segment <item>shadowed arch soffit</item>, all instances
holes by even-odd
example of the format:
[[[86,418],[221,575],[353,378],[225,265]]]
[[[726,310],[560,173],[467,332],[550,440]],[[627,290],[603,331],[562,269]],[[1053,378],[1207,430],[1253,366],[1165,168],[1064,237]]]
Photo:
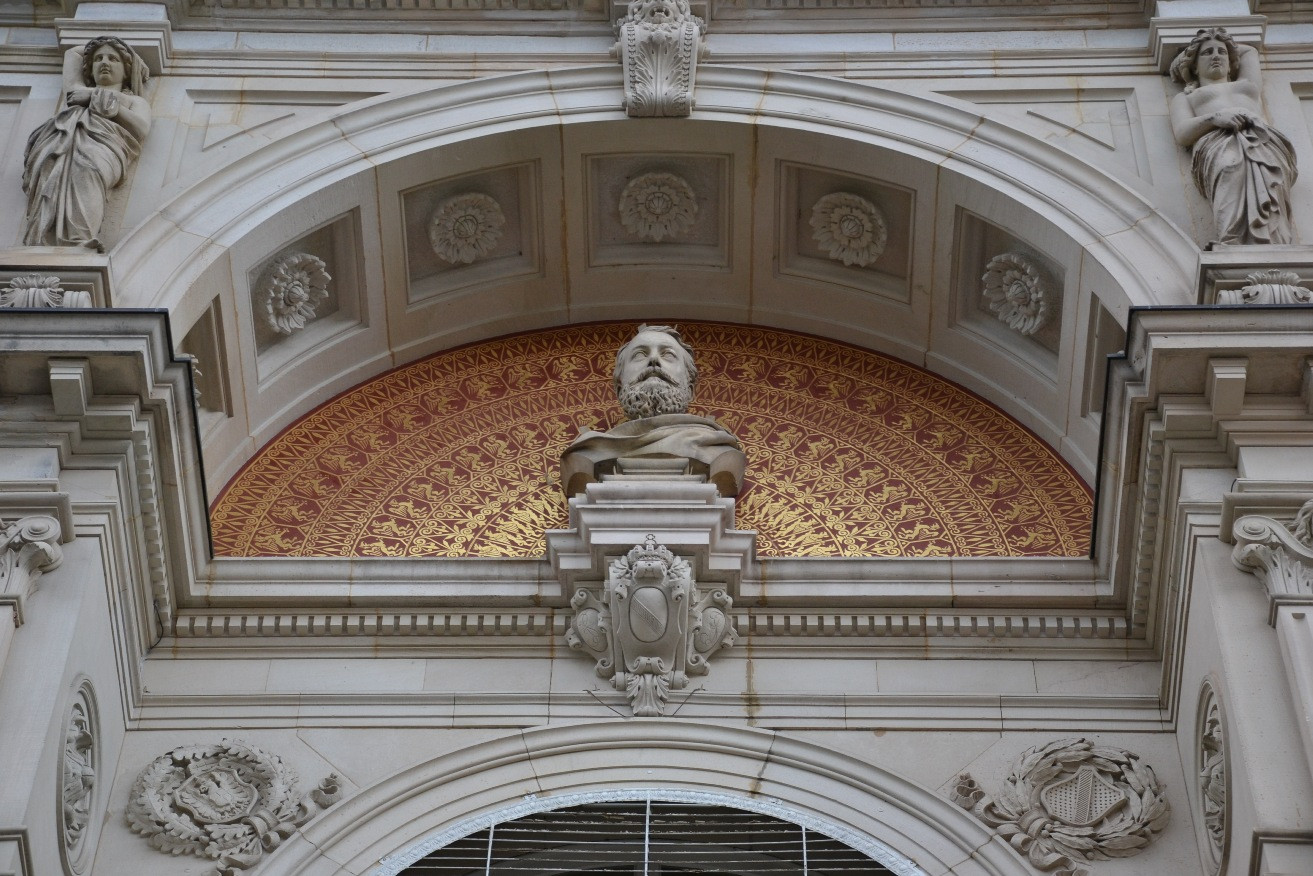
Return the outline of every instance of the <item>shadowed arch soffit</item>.
[[[736,507],[736,526],[757,531],[761,556],[1085,556],[1090,551],[1091,492],[1050,448],[1004,412],[951,382],[902,361],[829,340],[761,327],[680,322],[697,355],[701,376],[693,412],[714,417],[740,437],[748,457],[747,477]],[[610,389],[614,351],[632,334],[633,322],[564,327],[480,342],[421,360],[378,376],[309,412],[259,452],[230,483],[212,508],[214,550],[217,556],[433,556],[536,557],[544,554],[543,531],[567,525],[566,504],[558,483],[560,452],[581,428],[608,428],[623,419]]]

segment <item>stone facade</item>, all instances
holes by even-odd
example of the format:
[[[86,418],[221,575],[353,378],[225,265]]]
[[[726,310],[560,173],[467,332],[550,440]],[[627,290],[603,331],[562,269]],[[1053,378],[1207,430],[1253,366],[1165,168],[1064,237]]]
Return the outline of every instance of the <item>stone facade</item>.
[[[627,5],[592,2],[441,3],[63,3],[0,11],[9,79],[0,94],[10,131],[32,132],[60,113],[67,51],[113,35],[138,57],[151,130],[104,199],[92,246],[24,246],[23,135],[0,150],[0,275],[0,569],[0,873],[191,874],[203,866],[275,874],[398,873],[428,850],[529,811],[616,796],[678,800],[694,791],[837,838],[900,874],[1286,875],[1313,872],[1308,510],[1313,493],[1313,350],[1311,182],[1289,178],[1285,243],[1216,246],[1214,206],[1191,185],[1191,157],[1172,132],[1170,62],[1200,28],[1222,26],[1260,67],[1263,118],[1307,162],[1313,49],[1295,11],[1267,3],[966,4],[779,2],[672,3],[686,75],[638,113],[632,55],[611,55]],[[726,495],[686,474],[622,471],[571,496],[568,528],[548,532],[542,558],[213,558],[206,509],[255,452],[316,406],[395,365],[492,337],[609,320],[682,321],[755,324],[833,339],[924,365],[1016,417],[1098,492],[1092,556],[989,559],[759,556]],[[672,622],[668,667],[640,626],[604,630],[621,561],[649,539],[672,557],[643,606]],[[827,390],[763,371],[760,385],[824,404]],[[185,855],[144,838],[190,826]],[[621,686],[601,668],[616,652],[635,663]]]

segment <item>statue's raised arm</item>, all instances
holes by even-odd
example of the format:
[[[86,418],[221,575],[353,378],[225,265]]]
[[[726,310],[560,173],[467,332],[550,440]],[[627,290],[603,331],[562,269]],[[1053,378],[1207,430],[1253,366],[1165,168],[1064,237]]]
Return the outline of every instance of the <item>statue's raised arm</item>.
[[[144,60],[118,38],[103,36],[89,41],[84,47],[68,49],[64,62],[64,94],[57,114],[31,133],[26,147],[22,185],[27,197],[23,242],[27,245],[68,245],[103,250],[98,238],[109,190],[117,186],[138,156],[151,124],[150,106],[142,95],[149,74]]]
[[[1286,137],[1266,123],[1261,108],[1262,77],[1257,50],[1236,43],[1224,28],[1202,28],[1171,64],[1171,77],[1185,88],[1171,103],[1171,125],[1178,144],[1192,150],[1192,171],[1197,188],[1210,202],[1216,225],[1217,242],[1224,244],[1292,243],[1293,239],[1290,212],[1290,190],[1297,176],[1293,149]]]
[[[735,497],[741,488],[746,461],[737,438],[713,420],[687,413],[699,375],[692,350],[674,327],[643,325],[618,352],[613,373],[613,387],[629,420],[604,433],[584,431],[564,451],[561,462],[562,486],[568,497],[583,491],[587,484],[610,474],[643,467],[644,461],[670,463],[689,475],[700,475],[716,485],[721,495]]]

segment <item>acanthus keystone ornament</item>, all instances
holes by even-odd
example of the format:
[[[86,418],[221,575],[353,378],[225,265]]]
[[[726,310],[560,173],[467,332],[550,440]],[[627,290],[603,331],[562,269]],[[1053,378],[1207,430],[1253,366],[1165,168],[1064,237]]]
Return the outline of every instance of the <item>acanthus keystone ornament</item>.
[[[887,238],[887,225],[882,212],[869,200],[850,192],[837,192],[823,196],[813,205],[810,221],[815,241],[827,252],[829,257],[844,264],[864,267],[878,259],[885,249]]]
[[[131,791],[126,813],[129,828],[147,838],[153,847],[173,855],[190,854],[217,862],[217,876],[232,876],[255,865],[301,826],[340,798],[340,779],[332,774],[307,796],[302,797],[297,788],[297,775],[275,755],[239,741],[226,740],[218,745],[182,746],[156,759],[140,773]]]
[[[623,188],[619,204],[620,219],[625,228],[635,236],[645,241],[658,242],[667,237],[674,237],[685,231],[692,225],[698,209],[695,194],[688,182],[673,173],[651,172],[636,177]]]
[[[313,255],[304,253],[292,253],[278,260],[271,269],[262,287],[268,324],[278,333],[289,335],[302,328],[315,317],[318,304],[328,296],[327,286],[331,279],[323,260]]]
[[[1021,334],[1028,336],[1033,335],[1045,325],[1048,315],[1048,290],[1037,264],[1026,256],[1014,252],[997,255],[990,260],[982,277],[983,295],[990,310],[1004,323]]]
[[[705,55],[704,22],[692,13],[688,0],[634,0],[629,6],[627,15],[617,22],[618,40],[613,53],[618,53],[621,59],[625,85],[624,107],[629,117],[685,117],[690,115],[694,105],[693,95],[697,64]]]
[[[436,254],[450,264],[469,264],[491,252],[502,238],[506,219],[498,202],[488,195],[476,192],[458,195],[442,201],[430,216],[429,239]]]
[[[723,648],[731,647],[737,637],[729,612],[733,602],[723,589],[713,589],[703,596],[693,581],[689,563],[658,543],[650,533],[642,543],[611,563],[603,593],[581,587],[570,602],[575,614],[565,637],[573,649],[585,651],[596,659],[596,672],[628,695],[635,716],[662,716],[670,691],[686,688],[689,677],[708,674],[710,657]]]
[[[996,797],[988,797],[969,774],[960,775],[950,798],[991,826],[1039,870],[1054,871],[1061,876],[1076,876],[1087,872],[1073,862],[1135,856],[1166,826],[1170,812],[1163,788],[1151,768],[1133,753],[1117,748],[1098,746],[1083,738],[1068,738],[1024,751]]]

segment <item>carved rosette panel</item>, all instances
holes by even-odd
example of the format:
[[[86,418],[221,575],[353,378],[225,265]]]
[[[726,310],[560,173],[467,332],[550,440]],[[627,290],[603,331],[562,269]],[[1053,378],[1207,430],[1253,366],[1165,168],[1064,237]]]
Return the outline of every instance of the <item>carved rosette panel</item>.
[[[1237,290],[1222,290],[1218,292],[1217,303],[1222,305],[1307,304],[1313,303],[1313,290],[1301,285],[1301,281],[1297,273],[1276,269],[1269,269],[1252,273],[1246,276],[1247,285]]]
[[[1019,253],[1012,252],[997,255],[988,262],[982,278],[982,294],[989,310],[997,315],[998,319],[1019,333],[1028,336],[1035,335],[1045,324],[1048,317],[1050,291],[1039,266],[1030,258]]]
[[[1197,784],[1196,789],[1205,831],[1205,855],[1212,874],[1220,873],[1225,857],[1228,835],[1230,784],[1223,712],[1215,687],[1206,679],[1201,690],[1199,712],[1200,717],[1197,746]]]
[[[629,6],[627,15],[617,22],[618,38],[616,49],[621,59],[625,85],[624,109],[629,117],[685,117],[691,115],[697,63],[705,53],[703,20],[692,13],[688,0],[634,0]]]
[[[83,873],[90,856],[88,830],[91,818],[99,764],[98,734],[94,695],[89,681],[84,680],[76,690],[65,721],[64,750],[60,764],[58,822],[62,841],[61,854],[67,870],[74,874]]]
[[[689,563],[657,543],[655,537],[649,534],[643,543],[611,563],[603,592],[582,588],[577,591],[570,604],[576,613],[565,636],[570,647],[587,652],[596,660],[596,672],[628,695],[635,716],[662,716],[671,691],[686,688],[689,677],[708,674],[710,657],[720,650],[732,646],[738,636],[729,614],[733,601],[720,587],[703,594],[693,582]]]
[[[1086,873],[1073,862],[1128,857],[1139,853],[1166,826],[1170,811],[1163,789],[1152,769],[1133,753],[1117,748],[1098,746],[1083,738],[1068,738],[1024,751],[996,797],[989,797],[969,774],[960,775],[950,798],[989,825],[1040,870],[1074,875]]]
[[[656,242],[676,237],[692,226],[698,210],[696,195],[686,180],[672,173],[652,172],[639,175],[626,185],[621,194],[619,208],[621,222],[630,233],[641,240]]]
[[[309,253],[290,253],[275,262],[262,283],[260,295],[265,301],[266,318],[270,326],[280,334],[290,335],[301,329],[315,317],[318,304],[328,296],[328,284],[331,280],[323,260]]]
[[[0,291],[0,307],[23,308],[86,308],[94,305],[89,292],[78,290],[64,290],[58,277],[38,274],[37,273],[12,277],[5,288]]]
[[[458,195],[444,200],[434,210],[429,223],[429,239],[435,253],[450,264],[470,264],[491,252],[502,239],[506,219],[499,203],[488,195],[476,192]]]
[[[275,755],[239,741],[227,740],[217,745],[182,746],[156,759],[140,773],[131,791],[125,815],[131,829],[146,838],[153,847],[173,855],[188,854],[217,862],[218,876],[230,876],[255,865],[299,827],[340,798],[340,779],[332,774],[307,796],[300,795],[296,773]]]
[[[867,199],[849,192],[837,192],[822,196],[813,206],[809,223],[814,230],[813,237],[830,258],[848,266],[855,265],[864,267],[877,260],[884,251],[888,235],[886,219],[878,207]]]

